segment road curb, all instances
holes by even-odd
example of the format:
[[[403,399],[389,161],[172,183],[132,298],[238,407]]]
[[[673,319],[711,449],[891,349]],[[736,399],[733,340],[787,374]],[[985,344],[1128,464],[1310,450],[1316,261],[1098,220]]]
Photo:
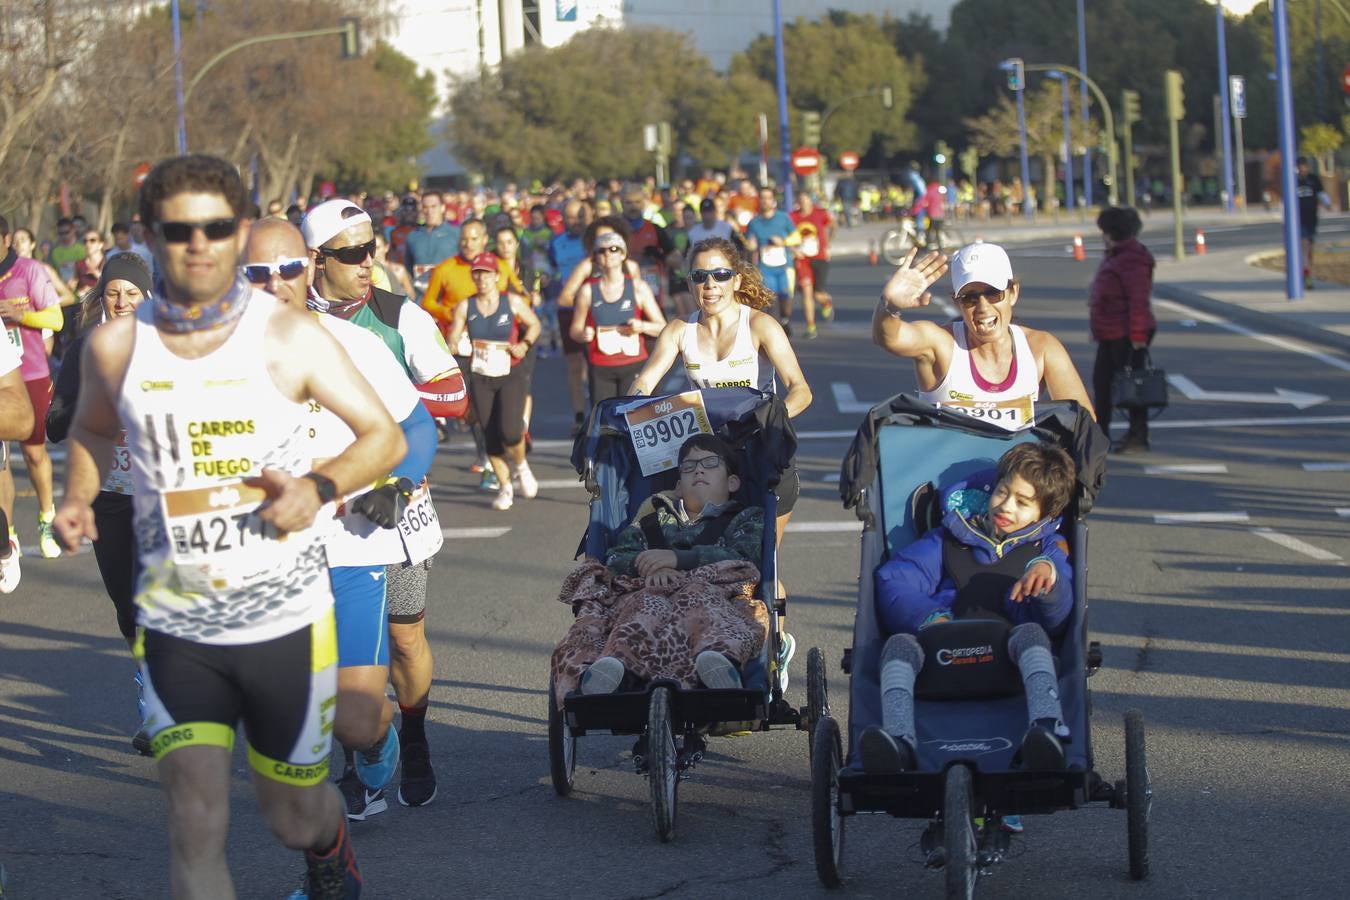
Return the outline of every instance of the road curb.
[[[1155,283],[1152,290],[1156,296],[1187,304],[1205,312],[1224,317],[1248,326],[1305,340],[1350,353],[1350,335],[1344,335],[1279,315],[1251,310],[1241,305],[1218,300],[1189,289],[1166,283]]]

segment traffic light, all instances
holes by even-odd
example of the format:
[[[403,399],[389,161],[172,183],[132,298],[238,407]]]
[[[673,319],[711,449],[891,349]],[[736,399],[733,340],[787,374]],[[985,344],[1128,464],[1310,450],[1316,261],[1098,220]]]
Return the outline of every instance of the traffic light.
[[[1122,91],[1122,100],[1123,120],[1125,124],[1132,124],[1141,120],[1140,103],[1140,94],[1136,91],[1127,89]]]
[[[818,147],[821,140],[821,116],[819,112],[805,110],[802,114],[802,137],[804,146]]]
[[[1165,75],[1166,112],[1169,119],[1179,121],[1185,118],[1184,78],[1178,70],[1166,70]]]
[[[360,56],[359,37],[359,20],[353,17],[343,17],[341,21],[343,30],[341,34],[342,42],[341,59],[352,59]]]
[[[1003,62],[1002,67],[1007,73],[1007,86],[1010,91],[1022,91],[1025,86],[1025,79],[1024,64],[1022,58],[1012,58]]]

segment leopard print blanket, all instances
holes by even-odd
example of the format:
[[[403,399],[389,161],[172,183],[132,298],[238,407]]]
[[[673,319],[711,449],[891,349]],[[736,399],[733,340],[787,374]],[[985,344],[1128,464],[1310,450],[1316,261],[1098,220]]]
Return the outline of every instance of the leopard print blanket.
[[[588,560],[580,564],[565,578],[558,600],[571,605],[577,618],[552,655],[553,682],[558,701],[577,688],[584,669],[601,656],[614,656],[623,662],[628,673],[642,679],[669,678],[688,688],[698,686],[693,662],[700,651],[717,650],[740,665],[759,654],[767,637],[768,615],[764,603],[752,597],[760,572],[754,564],[743,561],[722,561],[679,573],[679,580],[670,588],[648,588],[641,578],[615,575],[600,563]]]

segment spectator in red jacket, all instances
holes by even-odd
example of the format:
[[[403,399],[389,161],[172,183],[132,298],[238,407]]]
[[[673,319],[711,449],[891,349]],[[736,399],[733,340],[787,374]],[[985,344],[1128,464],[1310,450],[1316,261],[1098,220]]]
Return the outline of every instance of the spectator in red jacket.
[[[1093,372],[1094,404],[1100,426],[1108,433],[1113,410],[1112,383],[1117,372],[1127,367],[1142,367],[1157,326],[1151,307],[1151,292],[1155,260],[1137,238],[1142,226],[1137,210],[1129,207],[1109,207],[1098,214],[1097,225],[1103,236],[1105,256],[1093,279],[1090,296],[1090,332],[1098,346]],[[1147,409],[1129,411],[1130,422],[1126,434],[1113,448],[1114,452],[1141,452],[1149,449]]]

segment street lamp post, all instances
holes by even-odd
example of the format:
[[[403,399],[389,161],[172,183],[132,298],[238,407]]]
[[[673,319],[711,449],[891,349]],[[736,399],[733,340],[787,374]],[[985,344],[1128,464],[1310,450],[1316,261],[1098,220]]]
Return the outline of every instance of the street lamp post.
[[[1225,28],[1225,17],[1223,0],[1217,0],[1215,5],[1216,15],[1220,100],[1221,135],[1215,135],[1222,141],[1223,149],[1222,156],[1225,192],[1225,208],[1228,213],[1232,213],[1234,209],[1234,179],[1232,149],[1232,134],[1229,116],[1229,91]]]
[[[776,68],[776,83],[779,112],[781,156],[781,173],[784,195],[784,204],[787,209],[793,209],[793,191],[791,161],[791,150],[789,128],[783,27],[781,8],[781,0],[773,0],[774,41]]]
[[[1075,207],[1075,202],[1073,186],[1071,117],[1069,101],[1069,91],[1067,75],[1057,70],[1046,73],[1048,77],[1059,82],[1061,86],[1063,129],[1063,140],[1062,159],[1064,166],[1064,185],[1066,193],[1066,207],[1071,212]]]
[[[1278,125],[1283,209],[1284,238],[1286,257],[1286,289],[1288,300],[1303,299],[1302,264],[1296,193],[1297,189],[1295,163],[1297,152],[1295,135],[1287,11],[1287,0],[1273,0],[1273,22],[1277,84]]]
[[[178,151],[180,155],[187,154],[187,144],[184,91],[182,65],[181,40],[181,22],[179,0],[172,0],[171,7],[172,33],[174,53],[175,81],[175,87],[177,110],[177,137]]]
[[[1076,10],[1078,37],[1078,68],[1085,80],[1081,85],[1081,116],[1086,136],[1089,126],[1089,103],[1088,84],[1086,79],[1087,71],[1087,62],[1084,0],[1077,0]],[[1084,164],[1083,169],[1084,173],[1085,205],[1090,207],[1093,201],[1092,151],[1085,140]],[[1114,195],[1114,185],[1111,191]]]
[[[1107,158],[1108,171],[1106,179],[1108,186],[1108,204],[1115,205],[1117,201],[1117,180],[1118,160],[1114,126],[1114,116],[1112,109],[1105,96],[1097,85],[1081,71],[1065,64],[1027,64],[1024,70],[1044,72],[1052,70],[1059,70],[1069,75],[1080,78],[1098,102],[1102,109],[1108,151]]]

